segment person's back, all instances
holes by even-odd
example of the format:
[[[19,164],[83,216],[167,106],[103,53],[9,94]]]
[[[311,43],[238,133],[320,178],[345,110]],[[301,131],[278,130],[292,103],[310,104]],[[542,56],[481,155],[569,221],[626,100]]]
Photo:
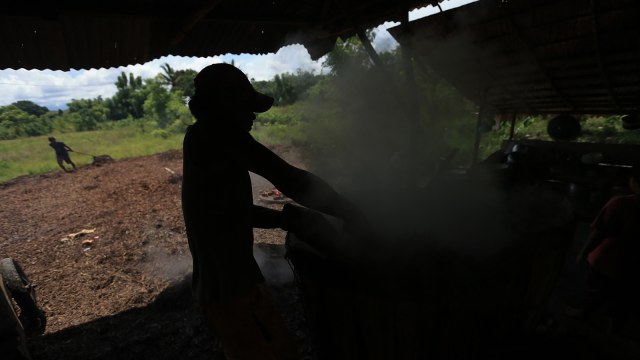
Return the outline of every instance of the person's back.
[[[65,148],[65,144],[63,142],[53,141],[53,142],[49,144],[54,150],[57,155],[59,155],[63,156],[69,153],[67,151]]]
[[[253,139],[249,133],[257,112],[265,112],[273,103],[273,99],[254,90],[247,78],[240,70],[228,64],[214,64],[203,69],[194,80],[196,92],[188,104],[197,122],[188,128],[183,145],[183,173],[182,204],[189,245],[193,260],[193,293],[209,324],[220,338],[226,355],[231,359],[296,359],[295,342],[287,333],[286,327],[264,283],[264,279],[253,256],[253,227],[288,229],[286,212],[253,205],[250,171],[262,176],[273,183],[279,190],[299,203],[341,218],[355,218],[358,211],[321,179],[303,170],[293,167]]]
[[[188,129],[184,139],[183,150],[184,163],[183,172],[182,200],[189,243],[194,259],[194,271],[193,278],[194,290],[199,300],[204,302],[232,298],[245,291],[247,287],[263,280],[257,265],[253,259],[253,228],[251,222],[251,212],[253,203],[251,185],[244,149],[241,145],[242,139],[231,141],[226,134],[212,142],[207,123],[197,122]],[[225,253],[218,261],[224,264],[199,258],[214,253]],[[219,279],[228,279],[221,283]]]

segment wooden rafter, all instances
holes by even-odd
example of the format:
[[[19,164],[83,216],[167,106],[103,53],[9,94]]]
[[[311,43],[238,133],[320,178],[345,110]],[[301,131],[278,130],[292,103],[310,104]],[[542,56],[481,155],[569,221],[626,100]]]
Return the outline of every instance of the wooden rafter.
[[[545,78],[545,79],[559,98],[569,107],[572,112],[576,110],[575,106],[561,90],[553,79],[548,70],[544,65],[533,48],[533,44],[525,35],[518,25],[510,12],[508,3],[503,3],[497,2],[497,6],[503,9],[515,34],[523,45],[525,50],[535,62],[541,73]]]
[[[176,46],[182,42],[189,34],[198,23],[222,2],[224,0],[207,0],[204,4],[189,15],[181,25],[179,29],[171,38],[169,42],[170,47],[172,48]]]
[[[596,58],[601,76],[603,82],[608,91],[615,108],[620,111],[621,109],[620,105],[618,101],[610,80],[607,74],[607,70],[604,63],[602,59],[602,53],[600,49],[599,29],[598,24],[598,16],[596,0],[590,0],[592,20],[593,31],[594,49],[596,54]]]

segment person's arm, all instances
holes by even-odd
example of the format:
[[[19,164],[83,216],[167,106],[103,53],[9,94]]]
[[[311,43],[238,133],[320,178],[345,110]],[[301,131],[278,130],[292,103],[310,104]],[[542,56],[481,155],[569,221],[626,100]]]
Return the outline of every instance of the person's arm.
[[[253,227],[258,228],[270,229],[273,228],[282,228],[284,227],[282,215],[280,211],[256,205],[253,205],[252,214],[253,224],[252,222]]]
[[[350,202],[339,194],[326,182],[310,172],[292,166],[252,138],[250,143],[249,170],[264,177],[271,182],[283,193],[301,205],[305,206],[342,219],[346,221],[352,221],[361,216],[360,211]]]
[[[64,148],[68,151],[74,152],[73,151],[68,145],[64,144]]]

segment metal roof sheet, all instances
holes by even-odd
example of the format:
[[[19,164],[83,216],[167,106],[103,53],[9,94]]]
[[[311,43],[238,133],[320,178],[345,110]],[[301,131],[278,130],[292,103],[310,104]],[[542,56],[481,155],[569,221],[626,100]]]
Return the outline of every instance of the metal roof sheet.
[[[256,0],[186,0],[179,1],[161,0],[125,0],[91,1],[70,0],[50,1],[36,0],[4,3],[0,10],[0,69],[13,68],[66,70],[111,67],[141,63],[167,55],[196,56],[204,57],[232,53],[262,54],[276,51],[283,46],[296,43],[304,44],[313,58],[318,58],[333,48],[336,38],[354,35],[359,29],[377,26],[385,21],[398,19],[409,10],[437,3],[443,0],[376,0],[363,2],[354,0],[305,0],[301,1],[287,0],[260,1]]]
[[[496,113],[547,113],[622,114],[638,111],[640,98],[640,2],[635,0],[483,0],[411,22],[409,33],[398,27],[389,30],[402,46],[412,46],[417,63],[429,66],[448,80],[466,96],[478,104],[485,104]]]

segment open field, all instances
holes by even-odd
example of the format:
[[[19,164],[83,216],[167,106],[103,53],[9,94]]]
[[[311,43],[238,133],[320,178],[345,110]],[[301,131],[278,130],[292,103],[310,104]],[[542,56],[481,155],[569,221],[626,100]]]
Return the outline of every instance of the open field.
[[[116,129],[58,134],[53,134],[57,140],[65,143],[79,153],[70,153],[71,159],[79,166],[91,164],[95,155],[108,155],[115,159],[122,159],[155,154],[171,150],[181,149],[184,135],[180,133],[170,134],[165,138],[155,135],[148,131],[143,132],[137,127],[116,128]],[[47,136],[33,137],[0,141],[0,183],[10,180],[19,176],[40,174],[59,169],[55,159],[55,154],[53,150],[48,144]],[[253,134],[260,142],[271,145],[278,144],[290,144],[296,141],[290,141],[292,131],[285,126],[276,124],[264,125],[256,124]]]
[[[148,132],[143,133],[138,128],[131,128],[59,134],[54,134],[57,140],[65,143],[76,151],[93,155],[100,155],[107,154],[116,159],[120,159],[148,155],[181,148],[183,134],[173,134],[165,139],[152,135]],[[48,145],[47,136],[34,137],[0,141],[0,183],[19,176],[39,174],[59,169],[55,159],[55,153]],[[70,153],[71,158],[78,166],[89,164],[93,161],[92,156],[75,153]]]

